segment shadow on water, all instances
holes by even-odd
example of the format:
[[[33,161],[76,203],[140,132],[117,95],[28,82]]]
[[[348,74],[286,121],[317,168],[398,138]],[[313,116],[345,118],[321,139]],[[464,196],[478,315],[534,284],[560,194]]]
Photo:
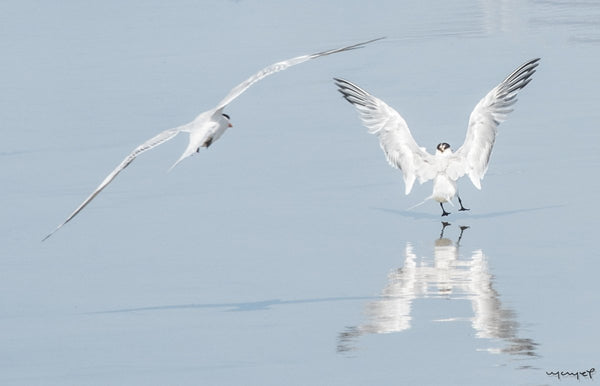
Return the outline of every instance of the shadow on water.
[[[565,207],[567,205],[553,205],[549,206],[530,208],[525,208],[477,214],[465,213],[461,214],[461,218],[465,220],[472,219],[484,219],[493,218],[531,212]],[[409,210],[402,210],[376,207],[372,207],[372,209],[417,220],[428,219],[433,219],[438,220],[442,217],[438,214],[411,211]]]
[[[390,272],[387,278],[387,282],[378,299],[369,301],[365,306],[368,321],[358,326],[348,327],[345,331],[339,334],[337,352],[346,353],[355,349],[361,335],[397,333],[410,329],[413,322],[413,301],[425,299],[467,300],[471,302],[473,316],[465,318],[450,315],[433,322],[470,322],[477,338],[486,339],[493,344],[500,343],[500,347],[480,350],[498,354],[507,354],[530,358],[537,357],[536,351],[537,343],[530,339],[520,337],[516,313],[502,305],[499,293],[494,288],[493,276],[489,271],[487,258],[481,249],[475,250],[468,257],[460,254],[460,241],[468,232],[468,226],[462,226],[455,242],[443,236],[449,223],[443,222],[440,236],[433,243],[433,257],[417,257],[410,242],[406,245],[404,253],[405,257],[403,266]]]

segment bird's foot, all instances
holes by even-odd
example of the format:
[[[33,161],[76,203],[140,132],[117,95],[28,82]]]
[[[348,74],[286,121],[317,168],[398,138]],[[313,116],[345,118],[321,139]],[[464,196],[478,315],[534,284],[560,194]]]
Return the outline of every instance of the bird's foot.
[[[459,211],[467,211],[471,209],[469,209],[464,207],[461,199],[460,196],[457,195],[458,200],[460,205],[460,207]]]
[[[443,217],[446,216],[447,216],[451,213],[446,211],[443,205],[444,204],[440,202],[440,206],[443,212],[441,216]]]

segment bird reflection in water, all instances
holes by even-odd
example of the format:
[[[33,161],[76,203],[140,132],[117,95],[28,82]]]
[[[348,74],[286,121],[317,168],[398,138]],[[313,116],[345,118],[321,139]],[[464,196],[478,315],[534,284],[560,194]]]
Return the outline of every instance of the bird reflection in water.
[[[378,299],[367,303],[365,312],[369,321],[361,325],[349,328],[339,334],[337,351],[341,353],[350,351],[356,348],[356,342],[361,336],[369,334],[384,334],[408,330],[411,326],[413,301],[417,299],[465,299],[470,301],[473,309],[474,316],[470,318],[451,317],[435,320],[439,322],[448,322],[469,320],[478,338],[500,341],[502,347],[484,349],[492,353],[501,353],[529,357],[536,357],[536,343],[529,339],[519,337],[519,324],[516,320],[515,312],[503,306],[498,293],[493,287],[493,279],[489,271],[487,259],[482,250],[474,250],[469,258],[460,255],[459,251],[461,238],[469,226],[460,226],[460,232],[456,242],[444,237],[444,233],[450,224],[443,221],[440,237],[434,243],[434,261],[426,257],[418,258],[411,244],[407,243],[405,250],[405,259],[403,267],[392,271],[388,277],[388,282]]]

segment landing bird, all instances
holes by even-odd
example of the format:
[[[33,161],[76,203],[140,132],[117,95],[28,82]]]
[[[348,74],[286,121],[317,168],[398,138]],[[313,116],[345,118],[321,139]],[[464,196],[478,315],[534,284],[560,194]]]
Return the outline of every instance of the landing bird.
[[[428,154],[423,147],[419,147],[413,138],[405,121],[399,113],[382,101],[347,80],[334,78],[336,84],[345,99],[354,105],[369,133],[379,136],[380,145],[390,165],[402,171],[405,184],[405,195],[409,194],[417,177],[421,184],[433,179],[433,194],[425,199],[422,203],[430,199],[440,202],[443,217],[449,214],[442,204],[448,202],[453,205],[451,200],[457,196],[461,211],[470,210],[463,206],[461,198],[458,194],[456,181],[466,173],[475,187],[481,190],[481,182],[487,170],[497,131],[498,125],[506,119],[517,99],[517,93],[530,82],[540,59],[529,60],[519,67],[497,86],[490,91],[475,107],[470,116],[465,142],[454,154],[447,142],[438,143],[435,155]]]
[[[64,222],[41,241],[45,241],[63,226],[75,217],[86,206],[123,170],[139,155],[164,143],[181,133],[185,132],[189,134],[189,144],[181,156],[169,170],[176,166],[184,159],[196,153],[203,147],[207,148],[223,135],[226,130],[231,127],[230,116],[222,112],[228,105],[255,83],[268,76],[309,60],[336,53],[362,48],[367,44],[384,38],[379,38],[344,47],[307,55],[300,56],[272,64],[264,68],[233,88],[225,98],[219,102],[217,106],[200,114],[191,122],[181,126],[166,130],[153,137],[137,147],[120,163]]]

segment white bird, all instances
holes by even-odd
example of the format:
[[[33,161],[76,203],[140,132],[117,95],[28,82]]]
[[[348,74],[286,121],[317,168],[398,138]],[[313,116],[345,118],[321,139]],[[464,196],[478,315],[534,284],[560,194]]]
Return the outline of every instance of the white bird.
[[[399,113],[381,100],[373,96],[347,80],[334,78],[336,84],[345,99],[356,107],[363,122],[370,134],[376,134],[379,138],[381,147],[390,165],[402,171],[405,184],[405,195],[409,194],[417,177],[421,184],[433,179],[433,194],[422,202],[432,199],[440,203],[443,217],[449,214],[443,207],[443,203],[448,202],[452,204],[452,198],[457,195],[461,211],[468,210],[463,205],[457,190],[456,181],[466,174],[477,189],[481,189],[481,181],[486,173],[499,124],[504,121],[512,110],[512,106],[517,100],[517,93],[530,82],[540,59],[536,58],[524,63],[479,101],[470,115],[465,142],[454,154],[447,142],[438,143],[435,155],[428,154],[423,147],[419,147],[413,138],[405,121]]]
[[[362,48],[372,42],[383,39],[383,37],[352,45],[313,54],[300,56],[275,63],[264,68],[253,75],[232,89],[226,97],[213,108],[200,114],[191,122],[184,125],[166,130],[153,137],[137,147],[116,167],[64,222],[42,240],[46,240],[78,214],[86,206],[123,170],[139,155],[164,143],[173,138],[183,131],[189,134],[189,142],[187,147],[180,157],[169,170],[176,166],[181,161],[197,152],[203,147],[207,148],[223,135],[227,128],[232,127],[229,115],[223,113],[223,109],[255,83],[268,76],[309,60],[336,53]]]

